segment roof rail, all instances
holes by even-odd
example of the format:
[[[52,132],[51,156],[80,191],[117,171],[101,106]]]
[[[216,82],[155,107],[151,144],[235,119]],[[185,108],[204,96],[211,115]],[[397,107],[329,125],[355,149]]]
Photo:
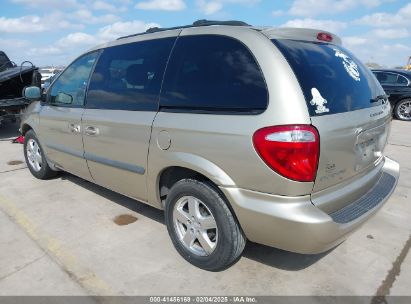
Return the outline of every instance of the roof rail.
[[[202,20],[198,20],[193,23],[192,26],[196,27],[197,26],[202,26],[221,25],[240,26],[250,26],[250,25],[242,21],[233,20],[227,21],[215,21],[211,20],[201,19]]]
[[[229,21],[216,21],[203,19],[201,20],[194,21],[192,25],[187,25],[174,27],[166,28],[153,27],[148,29],[144,32],[125,36],[117,38],[117,40],[123,39],[136,36],[152,33],[170,30],[189,28],[205,26],[221,25],[236,26],[250,26],[250,25],[242,21],[231,20]]]

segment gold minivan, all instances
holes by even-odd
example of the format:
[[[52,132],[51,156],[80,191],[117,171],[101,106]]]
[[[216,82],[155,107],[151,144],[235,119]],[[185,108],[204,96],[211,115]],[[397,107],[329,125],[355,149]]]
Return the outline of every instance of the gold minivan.
[[[379,209],[394,191],[399,175],[399,165],[383,155],[391,124],[391,107],[383,90],[369,69],[342,45],[338,37],[326,31],[287,28],[253,27],[241,22],[223,22],[199,21],[190,26],[167,29],[153,28],[144,33],[123,37],[92,49],[75,60],[56,78],[41,99],[38,87],[27,87],[24,93],[27,98],[39,100],[30,105],[23,117],[20,130],[25,137],[24,151],[29,170],[36,178],[45,179],[53,177],[60,169],[165,211],[165,220],[170,237],[178,252],[189,262],[205,270],[216,271],[230,267],[240,256],[247,240],[299,253],[319,253],[335,247]]]

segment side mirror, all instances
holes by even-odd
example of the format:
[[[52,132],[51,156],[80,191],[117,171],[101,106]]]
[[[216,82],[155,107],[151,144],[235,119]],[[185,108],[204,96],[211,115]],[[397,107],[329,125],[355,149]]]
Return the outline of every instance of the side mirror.
[[[68,104],[72,104],[73,102],[73,97],[69,94],[62,92],[60,92],[56,95],[54,103]]]
[[[23,90],[23,97],[32,101],[39,100],[41,97],[41,91],[39,87],[35,86],[28,86],[30,87],[25,87]]]

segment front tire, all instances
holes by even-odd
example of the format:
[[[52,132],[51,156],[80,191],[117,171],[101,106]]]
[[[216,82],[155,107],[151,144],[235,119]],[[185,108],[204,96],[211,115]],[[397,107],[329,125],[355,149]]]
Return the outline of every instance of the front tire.
[[[175,247],[182,257],[192,264],[205,270],[212,271],[220,271],[226,269],[238,260],[246,244],[246,239],[237,221],[228,207],[223,196],[214,185],[208,182],[203,182],[191,179],[183,179],[176,183],[171,189],[167,196],[165,210],[165,219],[169,235]]]
[[[396,118],[402,120],[407,121],[411,121],[411,99],[403,99],[397,103],[394,109],[394,114]]]
[[[25,159],[27,166],[32,174],[34,176],[39,179],[48,179],[55,176],[57,172],[51,169],[48,164],[43,150],[37,137],[33,130],[29,130],[25,135],[24,148],[24,153]]]

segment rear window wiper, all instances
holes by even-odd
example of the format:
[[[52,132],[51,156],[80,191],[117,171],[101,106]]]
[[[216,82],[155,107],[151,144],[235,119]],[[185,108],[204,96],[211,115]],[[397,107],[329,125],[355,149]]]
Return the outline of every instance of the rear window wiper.
[[[385,94],[377,96],[376,97],[371,99],[370,102],[372,103],[380,101],[382,98],[384,101],[387,100],[389,97],[389,95]]]

